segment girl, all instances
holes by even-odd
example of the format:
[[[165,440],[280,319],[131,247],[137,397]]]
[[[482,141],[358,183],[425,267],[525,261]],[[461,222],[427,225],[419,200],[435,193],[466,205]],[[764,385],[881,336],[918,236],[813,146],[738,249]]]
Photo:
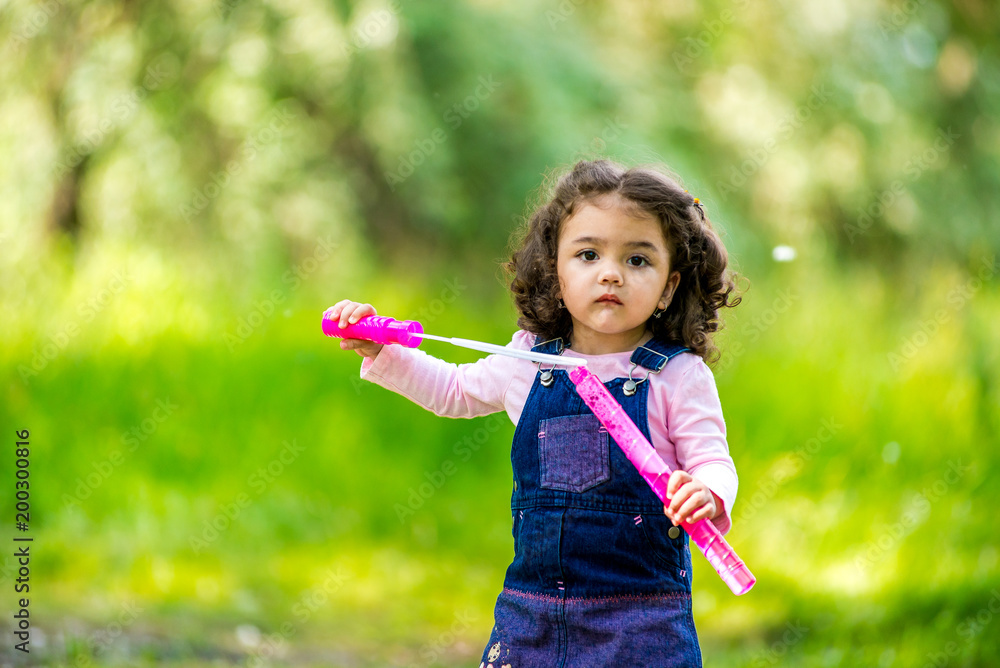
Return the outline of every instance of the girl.
[[[558,180],[549,200],[532,214],[507,268],[520,319],[509,347],[586,358],[589,370],[597,375],[671,468],[668,506],[662,504],[576,393],[565,368],[492,355],[472,364],[450,365],[417,349],[349,339],[340,344],[363,355],[360,376],[400,394],[443,417],[475,417],[505,409],[516,426],[511,453],[513,473],[512,517],[515,554],[494,608],[495,624],[481,659],[481,668],[576,666],[701,666],[701,656],[691,606],[692,570],[687,534],[676,524],[708,517],[726,534],[738,485],[714,379],[706,363],[717,355],[710,337],[718,328],[718,309],[739,304],[725,249],[698,201],[662,172],[599,161],[582,161]],[[344,300],[327,310],[342,326],[376,312],[371,305]]]

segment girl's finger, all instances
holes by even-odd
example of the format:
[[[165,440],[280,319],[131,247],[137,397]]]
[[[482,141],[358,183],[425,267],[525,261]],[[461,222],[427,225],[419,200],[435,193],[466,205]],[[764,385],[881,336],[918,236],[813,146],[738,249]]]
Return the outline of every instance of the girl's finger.
[[[680,524],[683,521],[688,521],[686,515],[678,511],[668,516],[673,524],[676,526]]]
[[[669,476],[667,491],[668,496],[672,497],[683,484],[687,482],[690,477],[685,471],[680,470],[676,470]]]
[[[355,320],[355,322],[363,317],[370,315],[374,315],[376,313],[374,307],[370,304],[365,304],[358,307],[353,316]]]
[[[675,527],[678,523],[678,522],[672,511],[667,510],[665,513]]]
[[[346,320],[348,324],[354,324],[367,314],[374,313],[374,308],[369,304],[354,304],[354,308],[347,314]]]
[[[693,514],[692,512],[690,520],[686,520],[690,523],[694,523],[702,519],[707,519],[710,515],[710,509],[708,503],[698,508]]]
[[[352,314],[350,320],[351,323],[355,323],[363,317],[371,312],[372,308],[370,304],[366,304],[362,305],[358,305]]]
[[[345,328],[349,322],[349,320],[353,313],[356,307],[353,302],[345,307],[341,313],[340,318],[339,325],[341,328]]]
[[[690,522],[695,520],[688,519],[698,510],[699,506],[696,500],[692,498],[688,498],[680,505],[679,509],[666,513],[675,526],[679,524],[683,521]]]
[[[683,505],[678,510],[676,514],[680,519],[685,520],[706,503],[695,495],[687,499]]]
[[[685,482],[673,493],[670,504],[671,511],[675,513],[691,498],[697,496],[700,490],[697,486],[689,482]]]
[[[346,304],[349,303],[349,300],[342,300],[334,305],[330,306],[325,312],[332,317],[336,317],[341,311]]]
[[[667,505],[667,514],[671,516],[676,513],[679,507],[683,504],[687,497],[678,490],[671,495],[669,503]]]

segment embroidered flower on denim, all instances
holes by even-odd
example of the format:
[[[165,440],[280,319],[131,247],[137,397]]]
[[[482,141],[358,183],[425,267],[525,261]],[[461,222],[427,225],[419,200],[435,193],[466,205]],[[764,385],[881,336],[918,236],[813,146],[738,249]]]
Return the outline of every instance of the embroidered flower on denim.
[[[479,668],[512,668],[510,663],[506,663],[500,665],[501,654],[505,655],[501,658],[506,660],[510,652],[509,648],[504,648],[500,641],[496,641],[490,648],[486,657],[489,663],[482,662]]]

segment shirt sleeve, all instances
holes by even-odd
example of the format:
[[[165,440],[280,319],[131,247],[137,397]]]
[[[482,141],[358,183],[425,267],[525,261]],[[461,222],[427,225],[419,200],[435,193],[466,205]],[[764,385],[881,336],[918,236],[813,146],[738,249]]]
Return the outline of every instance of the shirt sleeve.
[[[738,487],[738,478],[734,463],[730,456],[721,404],[712,372],[704,362],[700,360],[685,371],[674,393],[667,411],[669,432],[675,448],[678,466],[705,483],[722,502],[722,513],[713,520],[722,535],[727,533],[732,526],[731,515]]]
[[[436,358],[416,348],[388,344],[383,346],[375,359],[363,358],[359,376],[399,394],[439,416],[457,418],[470,418],[495,413],[504,409],[504,395],[512,377],[509,358],[499,355],[490,355],[473,363],[457,365]]]

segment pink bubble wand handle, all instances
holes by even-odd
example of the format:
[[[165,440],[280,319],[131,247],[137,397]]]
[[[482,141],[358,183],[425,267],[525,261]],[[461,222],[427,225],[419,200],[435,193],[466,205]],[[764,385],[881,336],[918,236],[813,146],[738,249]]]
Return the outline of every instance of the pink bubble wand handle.
[[[629,460],[661,501],[668,506],[667,485],[671,471],[649,442],[599,379],[584,367],[577,367],[567,373],[576,387],[577,392],[622,449]],[[692,523],[681,521],[682,526],[723,580],[737,596],[749,591],[757,580],[724,539],[711,520],[702,519]]]
[[[398,344],[413,348],[419,346],[422,340],[423,327],[418,321],[400,321],[390,317],[373,315],[361,317],[356,323],[350,324],[344,328],[339,328],[339,320],[330,318],[324,313],[322,324],[323,331],[327,336],[351,339],[362,339],[381,344]]]

